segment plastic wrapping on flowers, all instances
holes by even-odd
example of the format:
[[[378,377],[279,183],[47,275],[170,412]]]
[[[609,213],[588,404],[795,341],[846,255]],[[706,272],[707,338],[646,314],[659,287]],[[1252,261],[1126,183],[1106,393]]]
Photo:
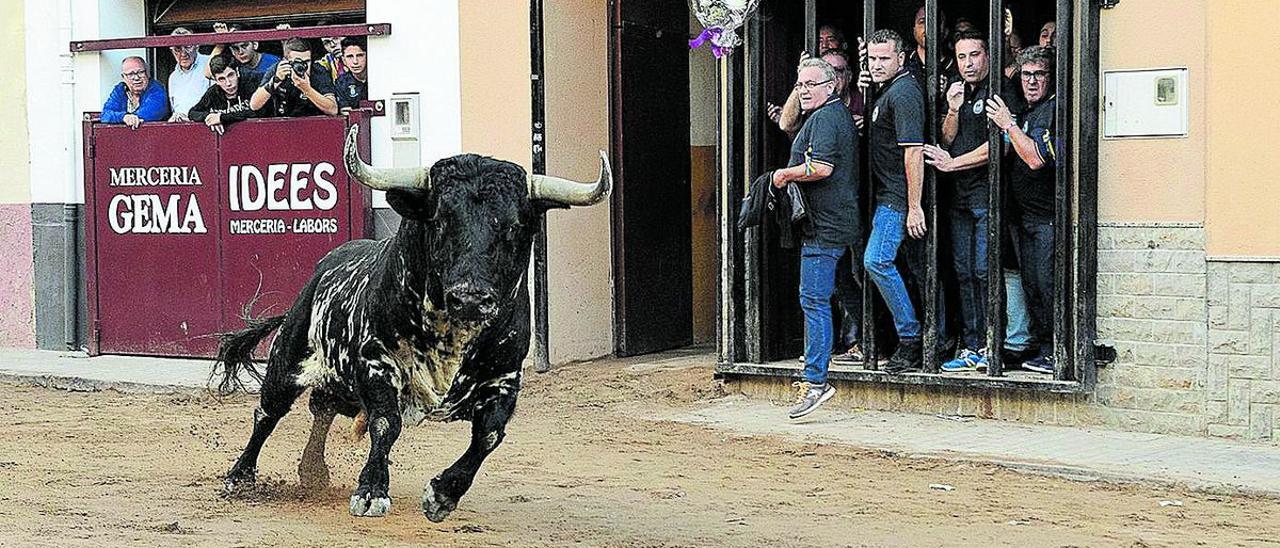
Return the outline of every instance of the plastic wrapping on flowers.
[[[691,7],[704,29],[699,36],[690,41],[690,47],[695,49],[707,43],[717,59],[729,54],[733,48],[741,44],[741,40],[736,32],[755,11],[760,0],[691,0]]]

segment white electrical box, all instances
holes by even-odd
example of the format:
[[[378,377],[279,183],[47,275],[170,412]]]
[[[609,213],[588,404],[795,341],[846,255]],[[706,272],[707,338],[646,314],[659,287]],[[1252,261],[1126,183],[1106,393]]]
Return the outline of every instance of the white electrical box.
[[[1178,137],[1188,135],[1188,70],[1183,67],[1169,69],[1121,70],[1104,72],[1104,91],[1103,104],[1104,113],[1103,138],[1150,137]]]
[[[390,137],[394,140],[417,140],[420,134],[419,127],[419,97],[417,93],[406,93],[402,94],[394,94],[389,101],[389,114],[391,121]]]

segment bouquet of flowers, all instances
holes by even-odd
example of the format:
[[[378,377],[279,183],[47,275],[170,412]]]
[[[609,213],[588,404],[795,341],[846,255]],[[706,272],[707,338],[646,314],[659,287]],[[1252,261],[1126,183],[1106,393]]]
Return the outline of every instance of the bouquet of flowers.
[[[749,15],[755,11],[760,0],[691,0],[691,6],[704,29],[700,35],[689,42],[691,48],[695,49],[709,42],[712,53],[718,58],[728,54],[735,47],[742,43],[735,30],[742,26]]]

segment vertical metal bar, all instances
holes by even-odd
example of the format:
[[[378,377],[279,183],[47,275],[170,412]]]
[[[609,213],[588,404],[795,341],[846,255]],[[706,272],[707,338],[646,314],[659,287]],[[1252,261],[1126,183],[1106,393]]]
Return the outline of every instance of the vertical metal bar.
[[[1077,257],[1075,263],[1076,270],[1073,287],[1075,291],[1074,332],[1075,351],[1073,357],[1077,380],[1090,389],[1097,381],[1094,340],[1096,335],[1096,291],[1098,221],[1097,202],[1099,107],[1099,41],[1100,7],[1093,2],[1082,2],[1080,37],[1080,86],[1079,147],[1074,151],[1064,147],[1059,149],[1069,154],[1073,152],[1079,163],[1077,188],[1078,210],[1076,230]],[[1059,36],[1071,37],[1073,33],[1068,32]],[[1059,97],[1060,104],[1067,97]],[[1068,156],[1068,164],[1074,159]]]
[[[938,220],[936,182],[936,170],[926,166],[924,173],[924,204],[927,227],[925,246],[925,283],[922,289],[925,308],[922,344],[923,370],[928,373],[938,373],[940,364],[938,349],[939,284],[938,277]],[[926,138],[927,143],[938,143],[938,125],[936,105],[939,91],[937,83],[939,79],[938,16],[938,0],[925,0],[926,49],[924,73]]]
[[[1073,239],[1072,221],[1074,216],[1072,210],[1073,167],[1074,155],[1064,153],[1055,164],[1055,212],[1054,228],[1055,248],[1060,251],[1054,255],[1054,295],[1053,304],[1055,380],[1067,380],[1074,376],[1073,360],[1074,332],[1072,319]],[[1073,0],[1057,0],[1056,17],[1058,25],[1055,80],[1057,99],[1055,118],[1055,138],[1058,151],[1071,151],[1073,131],[1073,26],[1074,19]]]
[[[817,5],[817,0],[805,0],[805,48],[815,57],[819,55],[818,44]]]
[[[545,140],[545,86],[543,26],[543,0],[530,0],[531,91],[532,111],[532,171],[536,174],[546,174]],[[550,370],[549,353],[548,273],[547,258],[547,222],[544,214],[540,222],[540,228],[534,239],[533,277],[534,295],[534,364],[536,372],[546,372]]]
[[[988,121],[988,144],[989,148],[988,171],[989,200],[988,204],[987,249],[986,342],[989,375],[994,377],[1003,376],[1003,365],[1001,353],[1004,341],[1005,321],[1004,302],[1005,290],[1001,260],[1002,210],[1003,200],[1001,180],[1003,141],[1003,134],[999,127]],[[989,0],[989,19],[988,56],[990,68],[988,79],[988,96],[1002,92],[1003,74],[1003,50],[1004,2],[1000,0]]]
[[[744,59],[744,93],[748,112],[744,119],[743,161],[743,181],[751,181],[753,174],[762,172],[759,149],[765,145],[764,132],[760,122],[759,105],[763,104],[764,85],[763,68],[763,27],[759,17],[752,17],[746,24],[741,51]],[[760,363],[764,361],[763,341],[761,280],[763,271],[759,249],[761,235],[760,228],[748,228],[743,236],[743,312],[742,317],[744,341],[744,361],[752,363]],[[733,247],[728,247],[724,260],[734,265]],[[728,192],[729,187],[725,187],[727,204],[732,204],[735,193]]]
[[[862,309],[861,344],[864,357],[864,368],[870,370],[878,369],[875,312],[875,305],[877,290],[865,269],[861,269]],[[868,230],[871,230],[875,206],[874,163],[868,148],[868,153],[863,156],[866,160],[868,177],[863,186],[869,205],[863,226]],[[876,29],[876,0],[863,0],[863,38],[868,41]],[[864,103],[866,109],[874,109],[874,97],[868,88]],[[870,143],[873,125],[868,119],[865,125],[865,141]],[[860,70],[865,71],[869,68],[859,58]],[[860,256],[854,260],[861,260]]]
[[[720,223],[717,253],[720,267],[718,288],[719,300],[717,315],[717,367],[721,369],[732,368],[735,362],[735,311],[733,298],[734,232],[735,223],[733,219],[735,210],[731,201],[734,194],[732,187],[734,183],[732,158],[735,145],[733,112],[736,107],[732,92],[734,75],[731,56],[720,58],[717,64],[719,114],[718,123],[717,172],[718,189],[717,194],[717,212]],[[756,272],[746,271],[745,276],[758,276]],[[760,333],[748,335],[760,338]]]

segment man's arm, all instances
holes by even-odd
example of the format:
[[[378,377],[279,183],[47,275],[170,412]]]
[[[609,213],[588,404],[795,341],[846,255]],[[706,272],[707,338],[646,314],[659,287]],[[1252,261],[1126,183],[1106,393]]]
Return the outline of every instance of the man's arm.
[[[123,117],[127,112],[127,101],[124,86],[119,85],[114,88],[104,104],[100,119],[101,123],[122,123]]]
[[[804,182],[815,181],[825,179],[831,175],[833,171],[833,167],[829,164],[823,162],[813,161],[806,164],[801,164],[783,169],[775,170],[773,177],[773,184],[780,189],[790,182]]]
[[[789,134],[793,138],[800,128],[802,124],[802,111],[797,89],[793,89],[786,102],[784,103],[781,116],[778,122],[780,129]]]
[[[327,115],[334,115],[338,114],[338,107],[335,94],[322,94],[314,88],[309,88],[304,92],[307,96],[317,108]]]
[[[922,196],[924,167],[922,146],[909,146],[904,148],[904,164],[907,180],[907,194],[908,212],[906,226],[909,236],[918,239],[923,237],[927,229],[924,213],[922,207]]]
[[[942,132],[940,141],[944,146],[948,146],[952,143],[958,132],[959,108],[964,104],[964,81],[959,81],[952,84],[946,91],[945,95],[948,111],[944,117],[942,125]]]
[[[261,110],[269,101],[272,93],[278,84],[275,80],[269,78],[263,85],[257,88],[250,99],[250,108],[255,111]]]

